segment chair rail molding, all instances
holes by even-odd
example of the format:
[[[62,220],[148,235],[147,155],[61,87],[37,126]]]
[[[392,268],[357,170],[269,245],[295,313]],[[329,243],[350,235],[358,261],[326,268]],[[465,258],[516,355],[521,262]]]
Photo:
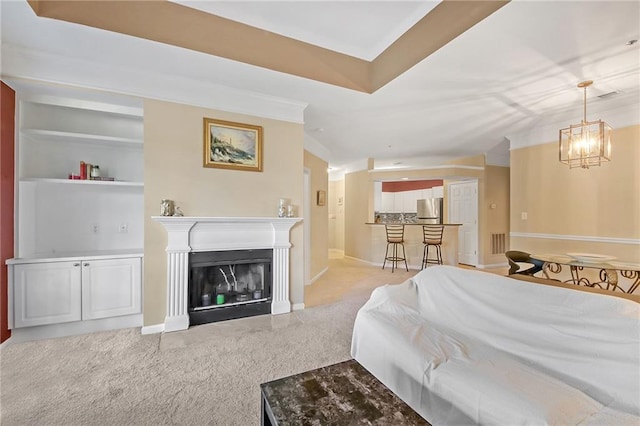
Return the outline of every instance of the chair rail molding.
[[[627,238],[611,237],[587,236],[554,234],[532,233],[514,232],[510,232],[510,237],[523,238],[530,238],[549,239],[564,240],[585,241],[589,242],[608,243],[621,244],[640,245],[640,239]]]

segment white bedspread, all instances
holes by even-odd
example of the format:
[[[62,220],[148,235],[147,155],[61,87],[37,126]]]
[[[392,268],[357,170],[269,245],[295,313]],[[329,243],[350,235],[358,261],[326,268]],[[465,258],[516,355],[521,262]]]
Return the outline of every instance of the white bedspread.
[[[352,340],[352,356],[415,410],[434,425],[487,424],[640,425],[640,304],[625,299],[515,280],[488,273],[445,266],[434,266],[426,269],[401,285],[385,286],[376,289],[357,315]]]

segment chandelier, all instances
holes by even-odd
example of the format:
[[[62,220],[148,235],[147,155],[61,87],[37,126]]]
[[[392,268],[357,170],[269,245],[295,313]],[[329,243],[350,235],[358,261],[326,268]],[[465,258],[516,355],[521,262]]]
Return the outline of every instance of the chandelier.
[[[584,114],[583,119],[580,124],[572,125],[559,131],[559,160],[563,163],[568,164],[570,168],[580,167],[587,169],[592,166],[598,166],[604,161],[610,161],[611,145],[611,137],[612,129],[608,124],[601,120],[588,122],[586,116],[586,89],[594,82],[589,80],[578,84],[578,87],[584,89]]]

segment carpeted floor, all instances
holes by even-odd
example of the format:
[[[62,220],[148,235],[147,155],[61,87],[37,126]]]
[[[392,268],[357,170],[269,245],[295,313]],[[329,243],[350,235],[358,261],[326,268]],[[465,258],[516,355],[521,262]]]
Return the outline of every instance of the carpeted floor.
[[[4,345],[1,351],[0,421],[1,425],[162,425],[169,424],[192,425],[259,425],[260,403],[260,383],[349,359],[351,333],[356,313],[369,294],[361,293],[334,304],[320,306],[279,316],[263,316],[198,326],[182,332],[141,336],[138,329],[129,329],[48,340]]]
[[[196,326],[184,331],[141,336],[138,328],[22,343],[4,344],[0,350],[0,422],[2,426],[25,425],[209,425],[239,426],[258,425],[260,418],[260,383],[295,374],[349,359],[352,328],[357,311],[367,300],[372,289],[386,283],[400,283],[418,271],[385,271],[352,259],[331,259],[329,272],[305,290],[305,301],[315,306],[288,314],[273,316],[269,315]]]
[[[305,290],[306,310],[276,316],[269,315],[197,326],[184,331],[141,336],[138,328],[22,343],[5,344],[0,351],[0,425],[207,425],[242,426],[259,424],[261,383],[349,359],[351,336],[356,313],[368,298],[372,289],[383,284],[402,282],[417,272],[400,270],[395,273],[350,259],[331,259],[329,271]]]

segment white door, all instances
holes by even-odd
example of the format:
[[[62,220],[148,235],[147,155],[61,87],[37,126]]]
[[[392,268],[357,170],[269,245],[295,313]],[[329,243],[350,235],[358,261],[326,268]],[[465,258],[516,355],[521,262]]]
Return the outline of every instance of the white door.
[[[14,265],[14,324],[15,328],[75,321],[81,320],[81,276],[80,261],[76,262],[62,262],[23,264]]]
[[[459,244],[458,248],[459,256],[459,263],[476,266],[478,257],[477,253],[478,247],[478,206],[477,181],[450,184],[449,189],[449,195],[448,199],[449,209],[449,222],[462,224],[459,229]]]
[[[82,261],[82,319],[86,320],[141,313],[141,258],[126,258],[118,259]]]

